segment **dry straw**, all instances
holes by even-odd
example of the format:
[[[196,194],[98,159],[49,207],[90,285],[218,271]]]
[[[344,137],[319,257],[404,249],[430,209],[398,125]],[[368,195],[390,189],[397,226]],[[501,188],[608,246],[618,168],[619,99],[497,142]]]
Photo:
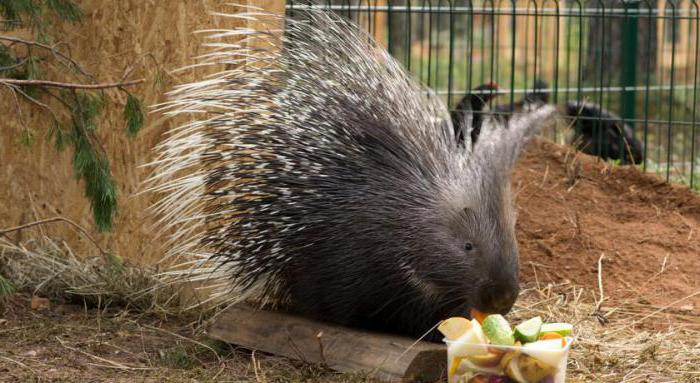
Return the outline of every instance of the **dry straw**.
[[[700,382],[700,356],[699,319],[684,317],[683,322],[668,326],[669,314],[655,307],[642,307],[632,304],[621,304],[615,307],[604,307],[598,292],[564,284],[528,289],[523,292],[516,308],[509,317],[513,323],[537,315],[548,321],[574,323],[576,342],[569,359],[567,381],[582,382]]]
[[[173,288],[162,283],[157,276],[157,269],[150,267],[135,266],[124,262],[120,257],[106,253],[98,256],[82,257],[76,256],[65,242],[60,242],[42,236],[22,244],[14,244],[0,238],[0,273],[10,280],[17,289],[30,291],[38,295],[87,305],[93,307],[119,306],[144,312],[157,312],[172,313],[177,310],[178,302]]]
[[[566,284],[539,286],[524,290],[514,311],[508,317],[512,324],[539,314],[546,321],[569,322],[575,324],[576,342],[569,359],[568,382],[700,382],[700,320],[695,316],[669,313],[669,308],[682,304],[680,299],[661,307],[642,306],[637,303],[622,303],[615,305],[605,298],[601,285],[592,290]],[[179,308],[174,289],[161,283],[155,268],[130,266],[114,256],[77,257],[66,244],[43,237],[20,246],[0,239],[0,271],[20,289],[33,291],[47,297],[65,299],[98,306],[111,305],[127,307],[137,311],[175,313]],[[267,361],[265,371],[257,371],[268,376],[288,376],[291,365]],[[369,381],[367,376],[333,375],[332,381]],[[295,364],[295,368],[305,370],[316,367]],[[690,299],[700,291],[685,298]],[[321,368],[317,373],[324,375]]]

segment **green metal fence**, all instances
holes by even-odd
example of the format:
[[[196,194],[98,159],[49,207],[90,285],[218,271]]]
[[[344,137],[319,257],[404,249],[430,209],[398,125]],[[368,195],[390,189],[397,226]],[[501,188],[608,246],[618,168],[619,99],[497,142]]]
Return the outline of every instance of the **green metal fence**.
[[[569,100],[589,102],[615,114],[632,130],[643,151],[642,169],[662,174],[669,181],[685,183],[699,190],[700,151],[699,112],[700,15],[698,0],[662,1],[623,1],[485,0],[481,1],[334,0],[325,2],[287,1],[287,13],[308,7],[320,7],[332,10],[353,20],[377,39],[418,78],[441,95],[451,107],[468,91],[483,83],[496,82],[505,94],[496,102],[513,104],[534,88],[537,79],[547,82],[551,103],[562,104]],[[575,127],[565,125],[544,133],[558,142],[570,142]],[[605,116],[579,118],[594,118],[599,125],[612,118]]]

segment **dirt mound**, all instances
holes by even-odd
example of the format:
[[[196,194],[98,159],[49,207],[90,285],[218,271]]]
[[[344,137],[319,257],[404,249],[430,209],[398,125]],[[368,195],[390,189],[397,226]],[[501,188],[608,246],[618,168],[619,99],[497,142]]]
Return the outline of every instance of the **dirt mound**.
[[[602,275],[604,293],[610,301],[630,307],[669,307],[675,319],[700,315],[700,197],[686,187],[670,185],[653,175],[643,173],[633,167],[617,167],[539,138],[529,146],[521,158],[514,175],[514,186],[519,214],[518,228],[521,251],[521,273],[524,284],[537,284],[570,282],[598,293],[598,261],[603,254]]]

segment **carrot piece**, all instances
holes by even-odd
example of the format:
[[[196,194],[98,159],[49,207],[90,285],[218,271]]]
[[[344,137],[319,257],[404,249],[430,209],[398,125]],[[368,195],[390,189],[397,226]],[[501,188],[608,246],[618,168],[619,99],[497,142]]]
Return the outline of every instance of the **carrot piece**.
[[[542,340],[561,339],[562,341],[562,347],[566,347],[566,339],[561,335],[557,333],[549,332],[548,333],[544,333],[540,335],[539,339]]]
[[[448,373],[448,379],[451,383],[452,382],[453,376],[456,372],[461,362],[464,358],[465,357],[463,357],[458,356],[453,358],[450,369]]]
[[[480,324],[482,324],[484,320],[489,314],[478,311],[480,310],[475,309],[471,309],[470,315],[472,319],[476,319]]]

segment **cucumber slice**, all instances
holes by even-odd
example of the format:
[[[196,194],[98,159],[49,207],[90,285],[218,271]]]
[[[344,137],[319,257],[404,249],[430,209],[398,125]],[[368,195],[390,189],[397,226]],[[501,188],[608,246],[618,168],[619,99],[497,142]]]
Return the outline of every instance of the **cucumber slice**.
[[[513,333],[509,324],[503,316],[499,314],[494,314],[486,317],[482,325],[483,332],[492,344],[511,346],[515,343]]]
[[[539,339],[540,330],[542,326],[542,319],[538,316],[521,323],[515,327],[514,331],[514,335],[516,339],[524,343],[533,342]]]
[[[540,333],[556,333],[563,336],[567,336],[571,334],[573,329],[572,325],[568,323],[546,323],[541,326]]]

